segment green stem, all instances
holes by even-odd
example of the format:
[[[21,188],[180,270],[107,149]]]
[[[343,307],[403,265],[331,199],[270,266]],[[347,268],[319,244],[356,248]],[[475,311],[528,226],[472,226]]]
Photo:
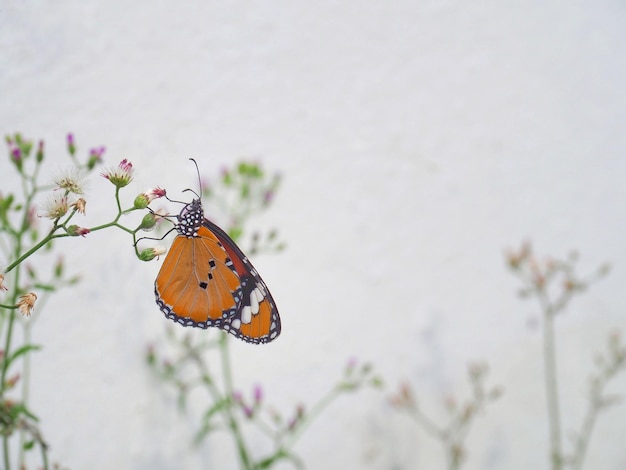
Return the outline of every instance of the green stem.
[[[22,382],[22,404],[28,408],[30,391],[30,374],[31,372],[30,368],[31,364],[30,360],[31,356],[30,354],[25,354],[22,359],[22,373],[23,377]],[[22,430],[19,435],[19,445],[18,464],[18,468],[25,468],[24,464],[25,454],[24,441],[25,443],[25,434]],[[24,344],[31,344],[32,336],[32,330],[31,329],[32,323],[28,322],[24,327]],[[40,310],[42,307],[41,301],[38,306]]]
[[[305,419],[295,428],[293,433],[291,434],[287,444],[282,447],[291,448],[303,433],[305,429],[309,427],[314,420],[319,415],[341,394],[344,389],[341,384],[334,387],[323,397],[315,404],[307,414]]]
[[[561,432],[559,402],[555,337],[554,324],[555,312],[544,294],[540,293],[540,300],[542,304],[544,313],[543,344],[545,383],[550,440],[550,452],[551,468],[554,470],[561,470],[563,462],[561,446]]]
[[[8,273],[30,256],[40,249],[45,245],[52,240],[56,238],[60,238],[70,236],[66,234],[53,234],[53,232],[58,227],[55,227],[51,233],[50,233],[25,253],[17,258],[14,262],[9,265],[5,271]]]
[[[15,309],[11,309],[9,312],[9,319],[4,348],[4,361],[2,361],[2,369],[0,377],[0,399],[4,401],[4,396],[6,388],[6,379],[9,363],[7,359],[10,355],[11,342],[16,313]],[[5,470],[10,470],[9,439],[10,435],[6,434],[3,437],[3,443],[4,465]],[[13,282],[13,289],[11,302],[14,306],[17,302],[17,298],[19,293],[19,281],[21,270],[19,266],[16,270]],[[17,254],[21,249],[21,236],[17,241],[15,251]]]
[[[10,470],[10,464],[9,451],[8,440],[9,436],[4,434],[3,439],[3,447],[4,463],[4,467],[6,470]]]
[[[66,233],[61,233],[55,234],[54,232],[59,228],[67,229],[66,224],[72,216],[70,216],[63,224],[59,225],[55,224],[46,237],[45,237],[25,253],[20,256],[12,263],[8,266],[5,272],[9,272],[41,248],[54,239],[59,238],[69,237],[70,235]],[[122,212],[119,200],[119,188],[116,188],[116,200],[118,208],[118,213],[113,221],[108,223],[102,224],[98,226],[90,228],[90,233],[111,227],[115,227],[134,235],[136,231],[120,225],[118,222],[122,215],[136,209],[133,208]]]
[[[574,461],[572,465],[572,470],[581,470],[582,468],[586,453],[597,415],[597,407],[591,404],[589,410],[588,410],[583,423],[581,435],[577,439],[574,457]]]
[[[221,354],[222,364],[222,368],[224,383],[224,395],[230,400],[232,400],[233,394],[233,385],[229,350],[227,333],[220,332],[219,346]],[[253,469],[241,431],[232,411],[232,406],[226,406],[224,409],[228,424],[232,432],[235,439],[239,455],[243,468],[248,469]]]

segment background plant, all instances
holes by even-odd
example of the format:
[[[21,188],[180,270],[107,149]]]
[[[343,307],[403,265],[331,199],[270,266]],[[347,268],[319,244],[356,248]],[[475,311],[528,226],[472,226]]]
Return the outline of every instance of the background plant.
[[[605,394],[606,384],[626,367],[626,348],[621,344],[620,335],[616,332],[610,334],[606,353],[597,355],[595,359],[596,370],[590,375],[587,408],[584,419],[579,429],[572,431],[572,448],[568,451],[564,450],[559,385],[557,336],[555,322],[559,315],[563,314],[575,296],[587,290],[589,286],[609,273],[609,266],[604,264],[588,276],[580,276],[575,269],[578,255],[574,252],[564,259],[558,259],[550,257],[540,258],[533,254],[531,243],[524,243],[519,250],[511,251],[507,254],[507,263],[512,272],[523,284],[518,294],[523,298],[535,299],[542,314],[542,326],[544,377],[549,434],[550,466],[551,470],[560,470],[567,467],[577,470],[582,469],[594,426],[600,412],[617,402],[616,397]]]
[[[328,392],[310,407],[298,403],[287,415],[269,404],[263,386],[257,383],[249,393],[242,392],[235,384],[229,345],[232,338],[226,332],[185,330],[172,325],[167,325],[165,351],[157,353],[153,345],[148,348],[146,361],[157,377],[177,391],[179,409],[185,412],[192,391],[200,391],[205,400],[206,407],[199,417],[198,428],[195,434],[195,444],[199,445],[214,432],[223,431],[232,435],[241,468],[246,469],[270,468],[279,461],[289,461],[298,469],[305,465],[292,448],[316,417],[326,409],[328,405],[343,394],[356,391],[364,387],[381,387],[381,381],[373,372],[370,365],[349,361],[335,384],[330,386]],[[258,164],[251,162],[240,162],[231,169],[224,168],[216,183],[204,182],[204,203],[221,211],[229,221],[227,232],[239,244],[245,235],[245,227],[250,218],[269,207],[279,186],[280,178],[279,174],[269,175]],[[284,248],[275,229],[264,233],[255,231],[248,239],[248,253],[276,253]],[[265,455],[253,455],[245,430],[258,433],[266,439],[272,449]]]
[[[121,217],[135,211],[144,210],[152,199],[165,195],[158,190],[137,196],[132,206],[123,210],[119,192],[133,180],[133,166],[126,160],[100,174],[115,186],[114,198],[116,211],[113,221],[87,228],[75,222],[86,215],[87,199],[84,187],[85,179],[100,164],[105,147],[92,148],[84,158],[79,157],[73,134],[67,136],[68,166],[64,172],[51,179],[42,176],[46,156],[44,142],[40,140],[37,145],[18,134],[6,137],[9,158],[2,162],[2,173],[5,179],[0,194],[0,243],[2,271],[0,276],[0,434],[2,441],[2,465],[5,470],[25,467],[25,452],[38,448],[43,469],[49,468],[47,444],[39,430],[39,419],[29,405],[30,354],[42,347],[31,343],[32,329],[50,295],[61,288],[75,285],[80,278],[76,275],[67,275],[61,255],[45,274],[45,259],[34,255],[52,251],[57,239],[83,237],[90,233],[111,228],[121,229],[132,236],[136,254],[139,259],[150,260],[159,253],[152,248],[140,252],[136,247],[137,233],[156,225],[157,218],[149,211],[134,229],[120,223]],[[7,191],[9,178],[17,183],[14,191]],[[15,176],[10,178],[11,170]]]
[[[610,333],[605,350],[594,357],[595,370],[589,376],[586,410],[580,428],[570,431],[571,444],[568,450],[564,448],[559,387],[557,335],[555,325],[556,318],[565,311],[575,296],[587,290],[591,285],[609,272],[609,265],[603,265],[589,275],[581,276],[576,272],[577,253],[571,253],[566,259],[540,258],[534,255],[530,243],[525,243],[518,250],[510,251],[506,256],[508,266],[512,272],[522,283],[519,295],[536,301],[541,312],[543,323],[542,331],[544,371],[544,380],[549,438],[549,465],[552,470],[582,470],[586,455],[596,422],[601,412],[619,402],[618,396],[607,393],[607,385],[619,373],[626,368],[626,350],[617,331]],[[465,463],[468,452],[464,444],[474,420],[480,412],[484,412],[488,404],[502,395],[501,387],[486,388],[485,383],[487,372],[487,364],[472,364],[468,369],[472,393],[469,399],[460,405],[453,399],[447,398],[445,402],[449,416],[445,424],[439,424],[422,409],[410,384],[405,382],[390,399],[392,406],[411,417],[422,430],[440,442],[444,449],[448,470],[457,470]]]
[[[487,387],[485,382],[488,374],[488,366],[484,363],[475,363],[468,366],[468,377],[471,389],[471,396],[461,403],[456,399],[449,397],[444,400],[444,407],[449,416],[444,424],[440,424],[426,413],[418,401],[412,386],[407,382],[401,385],[398,391],[390,397],[390,402],[394,408],[410,417],[422,430],[440,443],[443,448],[446,459],[446,468],[450,470],[458,470],[466,460],[468,453],[465,443],[474,421],[480,414],[485,412],[487,406],[501,396],[503,390],[499,387]]]

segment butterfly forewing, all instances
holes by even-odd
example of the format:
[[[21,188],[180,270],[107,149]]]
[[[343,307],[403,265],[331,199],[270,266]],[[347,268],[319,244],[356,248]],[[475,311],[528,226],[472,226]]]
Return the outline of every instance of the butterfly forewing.
[[[160,300],[161,309],[172,319],[179,320],[181,324],[200,327],[219,326],[225,315],[234,313],[236,305],[235,296],[240,297],[240,280],[235,270],[226,265],[227,253],[219,246],[215,237],[194,237],[190,238],[180,235],[175,238],[172,247],[161,268],[155,284],[157,299]]]

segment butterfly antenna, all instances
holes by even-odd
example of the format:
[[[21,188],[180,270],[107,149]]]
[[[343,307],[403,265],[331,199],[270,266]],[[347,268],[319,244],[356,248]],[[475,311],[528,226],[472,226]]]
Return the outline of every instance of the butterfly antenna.
[[[200,176],[198,164],[194,158],[190,158],[189,160],[191,160],[194,164],[196,168],[198,180],[198,186],[200,194],[202,194],[203,191],[201,178]]]

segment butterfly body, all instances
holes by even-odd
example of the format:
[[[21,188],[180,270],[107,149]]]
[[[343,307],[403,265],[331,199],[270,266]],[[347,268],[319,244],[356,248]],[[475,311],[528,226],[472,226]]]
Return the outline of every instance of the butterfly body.
[[[242,251],[224,231],[205,217],[200,199],[195,199],[183,208],[177,219],[176,229],[178,233],[165,259],[155,282],[155,294],[157,303],[166,317],[182,325],[202,328],[217,327],[247,342],[258,344],[273,341],[281,332],[280,318],[274,301],[264,282]]]

